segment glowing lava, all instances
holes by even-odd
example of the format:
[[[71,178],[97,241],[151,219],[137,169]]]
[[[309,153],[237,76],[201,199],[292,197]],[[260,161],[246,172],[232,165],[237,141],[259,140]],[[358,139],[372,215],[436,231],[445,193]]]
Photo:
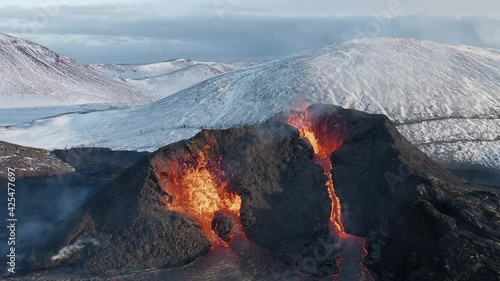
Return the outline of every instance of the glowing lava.
[[[324,169],[324,173],[327,177],[326,184],[331,202],[330,227],[330,235],[336,237],[337,243],[336,249],[340,253],[337,262],[340,271],[336,278],[338,280],[350,280],[371,281],[373,279],[368,269],[362,264],[361,260],[366,257],[368,253],[365,248],[365,240],[355,236],[346,233],[343,223],[342,208],[340,200],[336,194],[331,170],[333,169],[330,158],[333,152],[340,149],[344,143],[343,138],[345,134],[339,124],[332,126],[328,124],[328,120],[314,120],[308,110],[305,109],[301,112],[290,112],[288,120],[288,124],[298,129],[300,133],[300,137],[308,140],[314,151],[314,161]]]
[[[230,234],[233,235],[237,232],[244,235],[242,230],[240,217],[241,197],[234,192],[229,190],[227,182],[225,179],[224,172],[220,167],[220,158],[216,157],[214,152],[210,147],[206,146],[195,154],[178,155],[177,159],[169,160],[168,166],[168,173],[166,173],[166,189],[167,195],[165,204],[168,209],[186,214],[200,223],[204,235],[209,238],[213,248],[217,246],[225,246],[229,245],[217,236],[212,228],[212,222],[217,212],[222,213],[231,219],[234,226]]]
[[[314,126],[313,121],[308,111],[307,110],[299,113],[290,113],[288,124],[298,129],[301,137],[308,140],[313,148],[315,156],[315,162],[319,164],[324,170],[324,172],[328,179],[326,183],[331,201],[332,202],[330,220],[333,230],[337,235],[341,235],[345,234],[342,217],[342,210],[341,203],[335,192],[332,176],[332,165],[330,159],[331,154],[342,147],[343,141],[340,135],[340,132],[329,132],[329,130],[326,123]]]

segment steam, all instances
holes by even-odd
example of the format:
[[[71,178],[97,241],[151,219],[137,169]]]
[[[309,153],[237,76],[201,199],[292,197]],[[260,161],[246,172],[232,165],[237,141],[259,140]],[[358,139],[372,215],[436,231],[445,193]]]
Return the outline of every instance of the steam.
[[[87,245],[94,246],[98,246],[99,242],[95,239],[88,238],[86,239],[79,239],[73,244],[69,246],[66,246],[59,250],[58,254],[53,256],[52,256],[51,260],[53,261],[66,259],[68,258],[75,253],[80,251],[81,250]]]

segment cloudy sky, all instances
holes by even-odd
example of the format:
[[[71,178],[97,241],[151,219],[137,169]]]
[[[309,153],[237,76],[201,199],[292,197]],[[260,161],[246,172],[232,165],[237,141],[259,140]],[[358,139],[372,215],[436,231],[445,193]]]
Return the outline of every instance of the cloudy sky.
[[[0,32],[29,39],[84,62],[121,63],[137,63],[158,61],[181,57],[202,60],[260,60],[276,58],[319,46],[360,37],[394,36],[427,39],[450,44],[465,44],[485,47],[500,48],[500,1],[496,0],[431,0],[271,0],[79,0],[1,0],[0,5]]]

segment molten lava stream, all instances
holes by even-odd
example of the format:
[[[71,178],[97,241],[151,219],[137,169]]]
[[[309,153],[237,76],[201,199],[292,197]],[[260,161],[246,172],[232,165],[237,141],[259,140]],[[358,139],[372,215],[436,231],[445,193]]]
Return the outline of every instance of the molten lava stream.
[[[229,243],[221,239],[213,230],[213,220],[217,213],[222,214],[231,221],[233,226],[230,235],[232,241],[235,238],[246,239],[241,223],[240,213],[241,203],[241,197],[234,192],[229,192],[227,182],[223,180],[224,176],[224,172],[217,167],[220,162],[209,147],[205,147],[203,151],[199,150],[197,155],[186,155],[178,156],[178,159],[170,161],[168,165],[167,188],[168,197],[165,203],[168,209],[186,214],[200,223],[202,232],[209,240],[213,249],[219,246],[229,247]],[[219,221],[215,221],[215,229]]]
[[[336,237],[336,248],[340,256],[337,262],[340,271],[336,276],[336,280],[357,280],[364,281],[373,280],[371,274],[361,261],[368,254],[365,248],[365,240],[355,236],[346,233],[343,223],[341,200],[336,195],[331,171],[333,169],[330,158],[332,153],[342,147],[343,143],[342,137],[338,131],[334,130],[338,128],[329,128],[326,123],[322,124],[314,124],[313,119],[308,111],[304,110],[303,112],[297,113],[290,113],[288,120],[288,124],[298,129],[301,137],[308,140],[313,148],[314,152],[314,161],[322,167],[327,178],[326,184],[331,202],[330,227],[330,235]]]

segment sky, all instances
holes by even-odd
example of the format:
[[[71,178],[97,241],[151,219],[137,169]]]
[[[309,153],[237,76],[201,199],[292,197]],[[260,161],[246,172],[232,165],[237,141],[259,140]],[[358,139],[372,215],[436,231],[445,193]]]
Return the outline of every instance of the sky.
[[[410,37],[432,40],[449,44],[463,44],[500,49],[500,0],[439,0],[342,0],[142,0],[1,0],[0,5],[0,32],[28,39],[86,63],[142,63],[159,61],[182,57],[206,61],[265,60],[285,56],[323,45],[364,37]]]

